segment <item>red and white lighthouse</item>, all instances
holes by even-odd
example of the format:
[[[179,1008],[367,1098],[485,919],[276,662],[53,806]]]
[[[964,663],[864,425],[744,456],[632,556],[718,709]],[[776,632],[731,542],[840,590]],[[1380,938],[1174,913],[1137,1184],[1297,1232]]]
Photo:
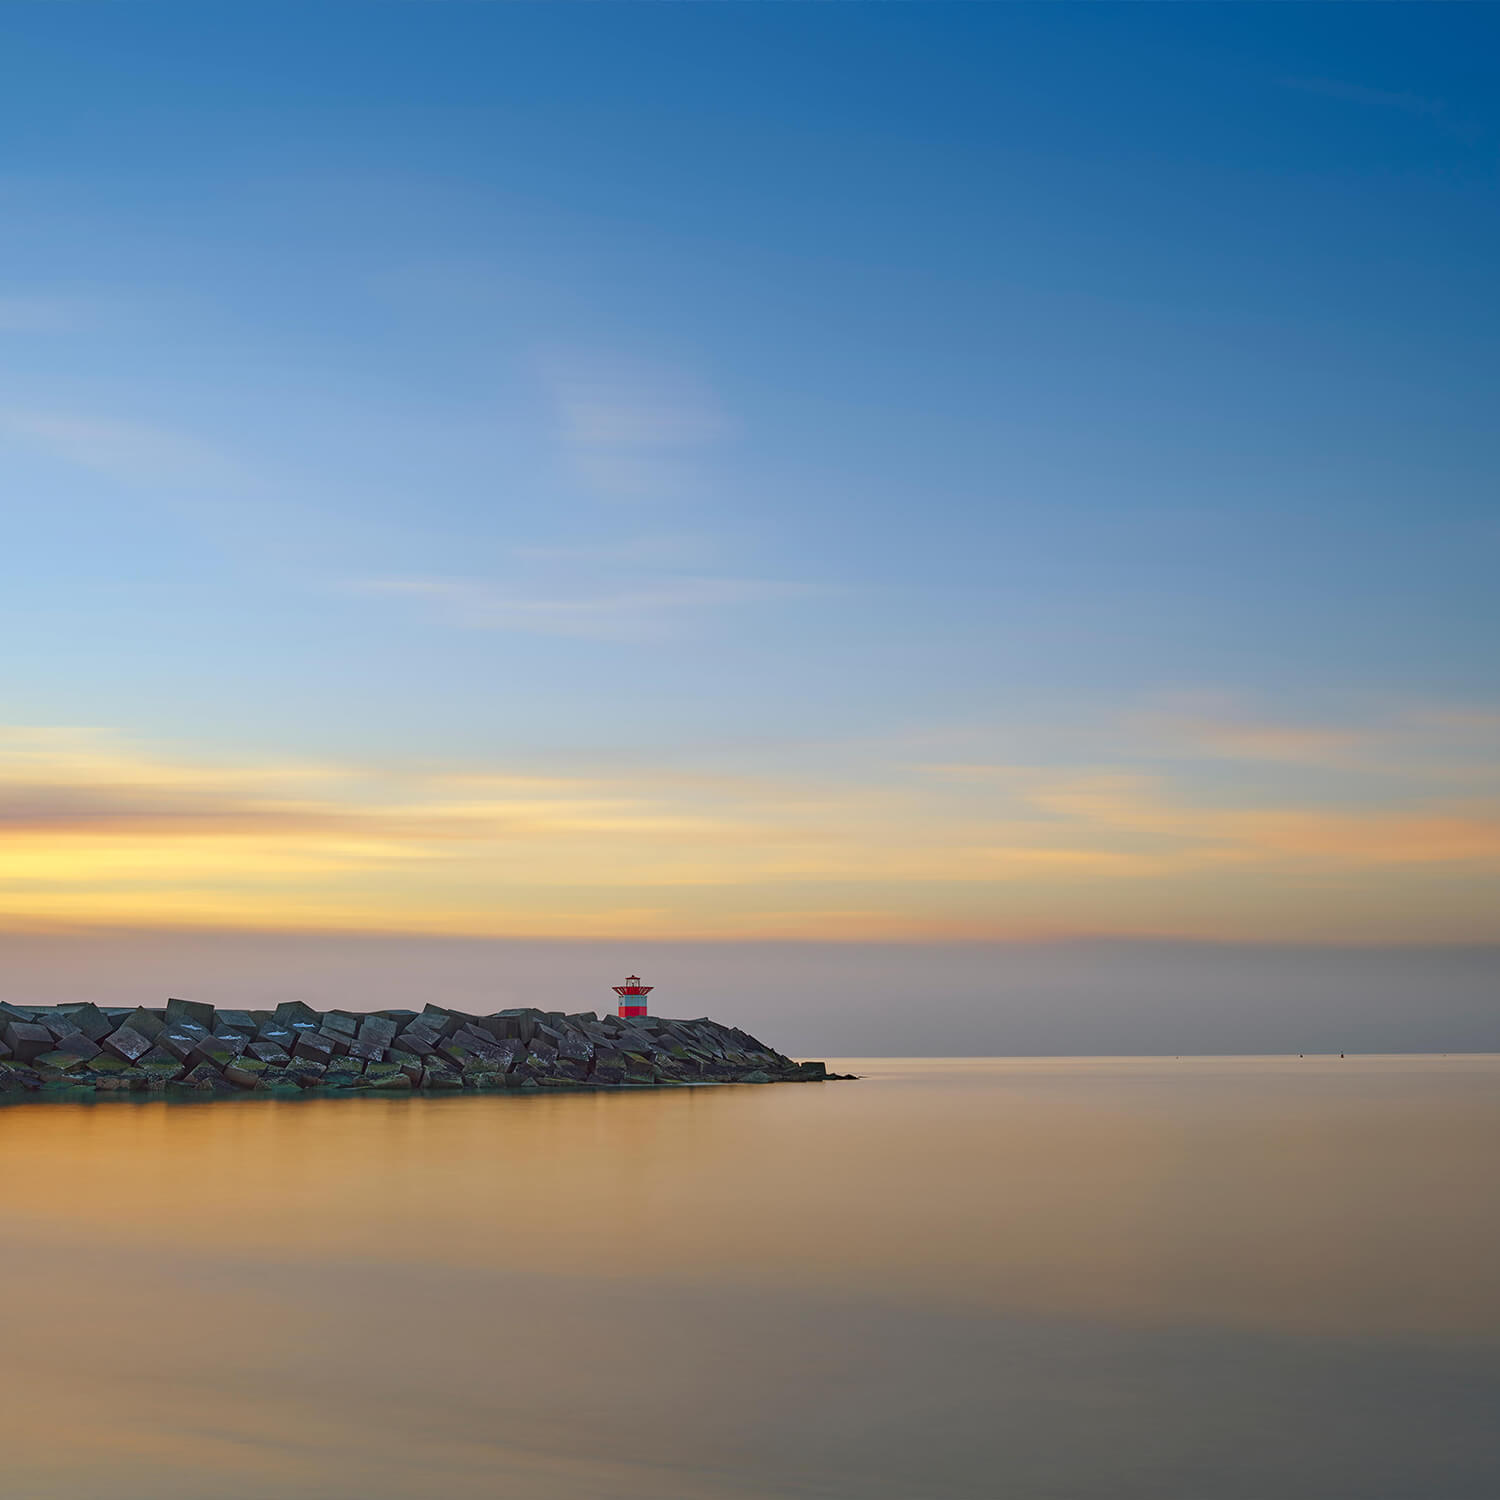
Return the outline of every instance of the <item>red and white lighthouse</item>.
[[[647,1015],[647,997],[654,987],[642,984],[639,976],[629,976],[623,985],[613,986],[614,991],[619,997],[618,1015],[623,1018],[634,1017],[643,1017]]]

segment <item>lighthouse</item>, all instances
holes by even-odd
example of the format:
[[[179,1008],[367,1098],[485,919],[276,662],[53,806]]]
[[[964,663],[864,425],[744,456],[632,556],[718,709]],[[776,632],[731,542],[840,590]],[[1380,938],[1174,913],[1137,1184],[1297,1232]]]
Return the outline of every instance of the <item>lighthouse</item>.
[[[623,1018],[647,1016],[647,997],[654,987],[642,984],[639,976],[628,976],[623,985],[612,986],[619,998],[618,1015]]]

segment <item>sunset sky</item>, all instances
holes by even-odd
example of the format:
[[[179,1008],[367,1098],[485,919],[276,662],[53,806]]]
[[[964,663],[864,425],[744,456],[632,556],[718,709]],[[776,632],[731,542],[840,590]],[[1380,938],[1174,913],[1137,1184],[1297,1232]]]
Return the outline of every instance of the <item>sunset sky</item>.
[[[1500,888],[1500,511],[1496,11],[1474,7],[129,6],[6,6],[0,86],[0,614],[0,926],[15,935],[151,929],[648,941],[1219,940],[1247,946],[1492,943]]]

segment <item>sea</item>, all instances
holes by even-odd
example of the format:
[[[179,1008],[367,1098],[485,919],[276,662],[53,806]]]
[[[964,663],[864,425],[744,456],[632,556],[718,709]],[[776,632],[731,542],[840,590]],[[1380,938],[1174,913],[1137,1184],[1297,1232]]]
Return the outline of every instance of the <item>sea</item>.
[[[564,1094],[29,1103],[0,1109],[0,1496],[122,1500],[746,1500],[757,1496],[869,1500],[1490,1500],[1500,1495],[1500,1057],[838,1059],[859,1081]]]

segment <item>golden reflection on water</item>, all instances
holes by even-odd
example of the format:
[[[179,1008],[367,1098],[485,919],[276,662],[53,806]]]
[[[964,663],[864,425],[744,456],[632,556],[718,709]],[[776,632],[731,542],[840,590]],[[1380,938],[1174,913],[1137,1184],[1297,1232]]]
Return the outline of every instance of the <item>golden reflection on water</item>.
[[[1316,1349],[1405,1340],[1494,1366],[1500,1334],[1500,1058],[853,1061],[860,1083],[558,1095],[22,1105],[0,1110],[4,1168],[0,1270],[11,1359],[0,1371],[10,1495],[171,1497],[494,1495],[574,1496],[993,1495],[997,1480],[1058,1495],[1130,1495],[1122,1454],[1141,1467],[1143,1494],[1163,1493],[1162,1436],[1213,1382],[1184,1374],[1180,1339],[1204,1337],[1248,1388],[1212,1410],[1206,1426],[1251,1420]],[[1277,1494],[1360,1492],[1317,1468],[1322,1438],[1311,1437]],[[916,1459],[890,1436],[919,1409],[943,1456]],[[1258,1375],[1270,1335],[1304,1341],[1288,1367]],[[1398,1453],[1428,1472],[1440,1459],[1417,1449],[1439,1428],[1427,1418]],[[1099,1448],[1097,1474],[1077,1434],[1081,1411]],[[1413,1396],[1391,1388],[1391,1411],[1411,1412]],[[1468,1450],[1447,1433],[1441,1462]]]
[[[21,1106],[1,1111],[10,1239],[88,1240],[292,1259],[420,1260],[500,1270],[840,1287],[1018,1311],[1311,1330],[1494,1337],[1500,1325],[1500,1058],[850,1061],[865,1077],[853,1085],[659,1090],[625,1094]]]

